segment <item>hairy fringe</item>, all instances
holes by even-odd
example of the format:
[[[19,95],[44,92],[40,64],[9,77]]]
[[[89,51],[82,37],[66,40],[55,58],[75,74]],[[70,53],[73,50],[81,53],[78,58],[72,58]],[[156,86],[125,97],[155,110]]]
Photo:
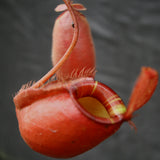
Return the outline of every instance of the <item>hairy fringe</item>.
[[[20,88],[19,92],[24,90],[30,87],[37,82],[33,81],[30,81],[26,84],[22,85],[21,90]]]
[[[74,69],[71,74],[65,75],[65,76],[61,74],[58,75],[57,80],[60,81],[72,80],[83,77],[94,77],[96,73],[97,72],[95,68],[85,68],[85,67],[80,71],[80,73],[78,69]]]
[[[89,69],[84,68],[80,71],[80,73],[78,69],[74,69],[70,75],[69,74],[64,76],[64,74],[62,77],[62,74],[59,74],[58,78],[55,74],[52,78],[51,78],[44,84],[39,88],[41,88],[46,85],[46,84],[57,80],[59,81],[63,81],[72,80],[83,77],[94,77],[96,73],[96,69],[94,68],[87,68]],[[19,93],[29,88],[37,82],[34,81],[30,81],[26,84],[22,85],[22,86],[18,92],[16,93],[15,94],[13,97],[17,95]]]
[[[18,94],[26,89],[27,89],[33,85],[34,83],[35,85],[35,81],[30,81],[26,84],[22,85],[19,91],[18,91],[13,95],[12,96],[14,97]]]

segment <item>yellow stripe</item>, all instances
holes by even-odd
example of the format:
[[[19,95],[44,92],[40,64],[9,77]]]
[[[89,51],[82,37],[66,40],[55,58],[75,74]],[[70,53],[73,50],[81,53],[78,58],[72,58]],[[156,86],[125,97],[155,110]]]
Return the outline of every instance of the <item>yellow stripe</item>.
[[[121,98],[117,98],[112,100],[111,99],[110,103],[114,103],[113,102],[121,100]]]
[[[107,103],[108,106],[109,101],[119,96],[115,94],[115,95],[112,96],[105,100],[103,104]]]
[[[108,102],[109,101],[114,98],[118,97],[118,95],[116,94],[108,98]]]
[[[107,106],[116,101],[122,100],[120,99],[122,98],[117,98],[115,99],[114,99],[107,103],[106,106]]]
[[[98,84],[98,81],[95,81],[94,87],[91,93],[92,96],[95,91]]]

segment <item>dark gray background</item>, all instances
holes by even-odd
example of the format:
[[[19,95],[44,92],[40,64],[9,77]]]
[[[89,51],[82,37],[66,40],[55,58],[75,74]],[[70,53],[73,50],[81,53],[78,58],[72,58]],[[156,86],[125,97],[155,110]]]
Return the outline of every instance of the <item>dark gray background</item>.
[[[0,0],[0,65],[1,63],[0,89],[0,160],[49,160],[53,159],[41,155],[31,150],[23,141],[20,136],[13,103],[12,98],[16,91],[20,88],[22,84],[26,83],[31,80],[37,80],[51,68],[51,62],[50,58],[51,48],[52,29],[55,19],[59,14],[54,12],[55,6],[63,2],[60,0]],[[141,66],[150,66],[160,71],[160,0],[79,0],[78,2],[83,3],[89,10],[84,13],[87,17],[91,27],[96,48],[97,64],[97,70],[96,79],[108,85],[118,93],[126,103],[129,97],[133,85],[136,78],[139,73]],[[137,112],[139,116],[133,120],[138,128],[138,132],[136,133],[130,129],[129,125],[125,123],[118,132],[95,148],[84,154],[72,159],[75,160],[136,160],[160,160],[160,96],[158,87],[150,102],[142,109]]]

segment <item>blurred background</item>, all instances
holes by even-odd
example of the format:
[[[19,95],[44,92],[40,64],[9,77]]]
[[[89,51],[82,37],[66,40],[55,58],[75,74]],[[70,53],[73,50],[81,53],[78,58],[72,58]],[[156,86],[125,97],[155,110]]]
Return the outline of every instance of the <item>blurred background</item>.
[[[62,3],[62,0],[0,0],[0,67],[1,72],[0,86],[0,160],[49,160],[54,159],[39,154],[31,150],[24,142],[21,137],[18,129],[18,125],[15,113],[15,109],[12,98],[22,85],[31,80],[37,80],[43,76],[52,66],[51,61],[51,52],[52,30],[55,19],[60,14],[53,11],[57,5]],[[157,69],[160,74],[160,0],[82,0],[76,1],[83,4],[89,9],[84,12],[89,21],[93,36],[96,50],[97,62],[97,69],[96,80],[103,82],[115,90],[121,96],[125,103],[127,103],[132,88],[142,66],[150,66]],[[138,129],[137,133],[129,127],[127,123],[123,124],[120,130],[111,137],[93,149],[83,154],[71,159],[76,160],[126,160],[159,160],[160,158],[160,98],[159,85],[151,100],[140,110],[136,112],[139,115],[133,121],[136,125]]]

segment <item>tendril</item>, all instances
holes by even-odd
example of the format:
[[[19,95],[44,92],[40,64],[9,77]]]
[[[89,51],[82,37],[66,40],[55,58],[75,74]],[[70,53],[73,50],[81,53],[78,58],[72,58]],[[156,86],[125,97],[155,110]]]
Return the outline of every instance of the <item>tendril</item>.
[[[78,22],[76,17],[75,12],[71,4],[71,1],[69,0],[63,0],[67,7],[71,15],[73,22],[74,26],[73,30],[74,28],[74,31],[72,41],[69,47],[65,53],[64,55],[52,69],[38,81],[31,87],[33,88],[38,88],[40,87],[50,79],[56,72],[64,63],[68,58],[76,44],[78,40],[79,30]]]

